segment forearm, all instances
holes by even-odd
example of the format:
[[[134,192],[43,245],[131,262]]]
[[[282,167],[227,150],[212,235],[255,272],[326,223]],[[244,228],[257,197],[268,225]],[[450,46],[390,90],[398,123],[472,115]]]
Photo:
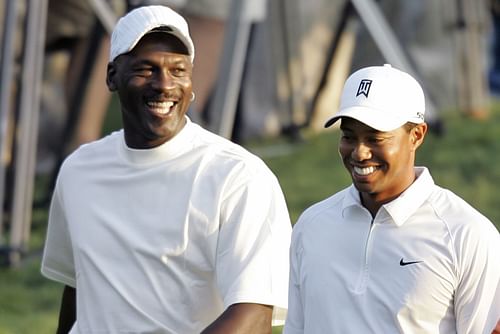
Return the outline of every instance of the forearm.
[[[229,307],[210,325],[201,334],[225,333],[252,334],[272,334],[272,306],[248,303],[241,303],[239,304],[234,304]]]
[[[492,334],[500,334],[500,318],[497,323],[495,328],[493,329]]]

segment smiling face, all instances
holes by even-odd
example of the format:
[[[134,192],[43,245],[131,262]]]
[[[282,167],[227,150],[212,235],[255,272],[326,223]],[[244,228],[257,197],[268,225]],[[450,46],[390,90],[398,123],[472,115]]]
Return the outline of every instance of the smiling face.
[[[109,89],[117,92],[120,100],[125,139],[128,146],[132,148],[151,148],[162,144],[174,137],[183,127],[186,121],[184,117],[189,107],[192,91],[192,65],[185,46],[174,36],[164,33],[157,32],[145,35],[134,48],[131,52],[120,56],[108,65],[107,81]]]
[[[350,174],[354,185],[360,193],[363,204],[374,216],[382,205],[398,197],[404,190],[408,188],[415,179],[414,165],[415,159],[415,151],[423,141],[427,128],[425,123],[419,124],[412,127],[404,126],[388,132],[380,132],[354,119],[345,117],[341,121],[341,138],[339,144],[339,152],[345,167]]]

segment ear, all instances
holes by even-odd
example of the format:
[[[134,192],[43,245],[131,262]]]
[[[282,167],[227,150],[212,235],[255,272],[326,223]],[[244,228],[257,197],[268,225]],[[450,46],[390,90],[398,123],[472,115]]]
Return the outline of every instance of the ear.
[[[116,69],[117,64],[114,62],[109,62],[107,66],[106,85],[107,83],[108,89],[112,92],[113,92],[117,90],[117,86],[116,82],[117,78],[117,67]]]
[[[428,125],[425,123],[420,123],[422,124],[418,124],[412,128],[410,135],[411,137],[411,142],[413,146],[413,149],[416,150],[423,142],[428,129]]]

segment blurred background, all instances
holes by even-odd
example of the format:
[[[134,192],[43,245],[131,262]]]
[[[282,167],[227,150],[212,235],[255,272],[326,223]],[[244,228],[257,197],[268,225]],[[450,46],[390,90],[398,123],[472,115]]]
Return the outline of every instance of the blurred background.
[[[500,52],[499,35],[500,1],[474,0],[409,1],[395,0],[118,0],[0,0],[0,81],[0,204],[0,334],[21,333],[54,333],[62,287],[41,277],[39,267],[45,234],[48,207],[56,175],[63,159],[77,147],[120,128],[120,111],[116,98],[109,93],[105,84],[110,32],[118,17],[137,6],[152,4],[168,5],[182,13],[188,21],[196,49],[193,83],[196,98],[189,111],[189,118],[207,128],[246,147],[264,159],[278,176],[284,190],[293,223],[307,206],[347,186],[350,181],[337,156],[337,128],[325,130],[322,124],[336,111],[341,88],[348,75],[360,67],[387,63],[413,74],[421,83],[427,95],[426,117],[432,131],[417,156],[419,164],[429,166],[437,183],[453,190],[482,212],[500,228],[500,208],[497,190],[500,186],[500,102]]]

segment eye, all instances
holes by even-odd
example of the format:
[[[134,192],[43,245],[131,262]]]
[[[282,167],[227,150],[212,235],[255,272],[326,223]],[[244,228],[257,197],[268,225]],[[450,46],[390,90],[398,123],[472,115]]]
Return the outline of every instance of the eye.
[[[375,144],[381,144],[384,140],[385,138],[377,136],[373,136],[375,137],[370,137],[368,138],[368,142]]]
[[[133,69],[134,74],[140,76],[151,76],[153,73],[153,68],[150,66],[140,66]]]
[[[173,68],[172,67],[171,72],[170,70],[171,74],[177,77],[183,77],[188,75],[189,74],[186,68],[182,66],[177,66]]]
[[[342,132],[341,135],[341,140],[344,141],[350,141],[354,140],[354,136],[351,134],[346,132]]]

